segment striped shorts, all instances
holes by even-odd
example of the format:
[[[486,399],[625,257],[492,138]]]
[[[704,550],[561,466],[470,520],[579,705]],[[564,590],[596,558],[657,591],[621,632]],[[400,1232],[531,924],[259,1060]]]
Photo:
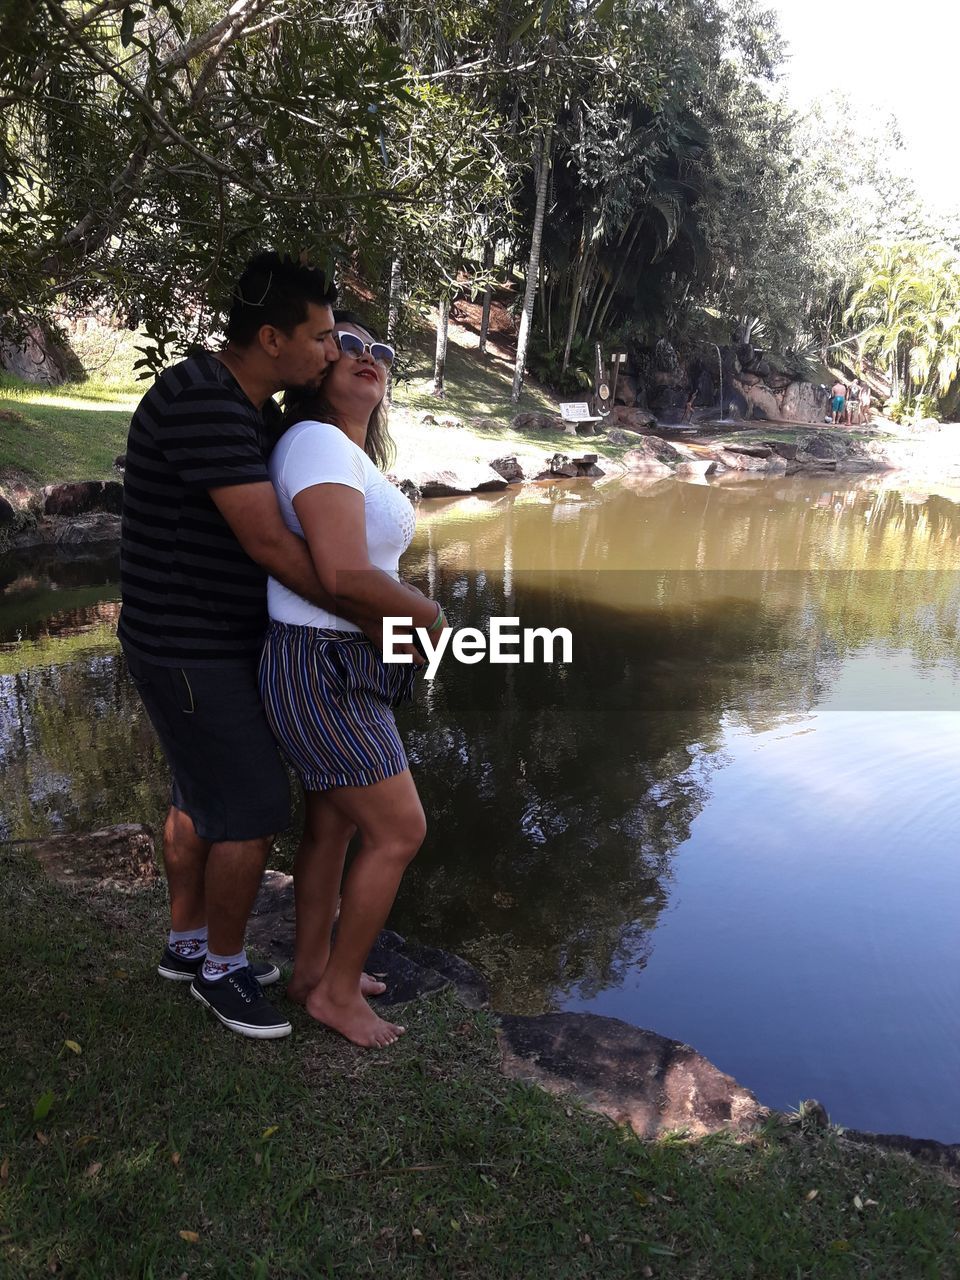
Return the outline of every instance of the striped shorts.
[[[260,691],[270,728],[307,791],[370,785],[405,771],[409,764],[396,724],[392,708],[411,698],[417,672],[413,665],[385,664],[373,643],[360,633],[321,629],[271,621],[259,668]]]

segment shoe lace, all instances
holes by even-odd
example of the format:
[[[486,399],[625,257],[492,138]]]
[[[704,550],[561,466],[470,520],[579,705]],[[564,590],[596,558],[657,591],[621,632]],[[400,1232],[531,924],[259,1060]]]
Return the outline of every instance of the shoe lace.
[[[242,969],[235,970],[228,975],[226,979],[241,996],[248,1005],[260,999],[262,993],[250,966],[249,965]]]

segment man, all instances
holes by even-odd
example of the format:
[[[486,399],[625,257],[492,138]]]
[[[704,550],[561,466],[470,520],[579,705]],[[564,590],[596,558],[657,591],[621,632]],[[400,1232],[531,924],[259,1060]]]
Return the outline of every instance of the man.
[[[831,404],[833,424],[838,426],[843,420],[846,401],[847,389],[846,385],[842,380],[838,379],[833,385],[831,392]]]
[[[849,427],[854,425],[854,417],[856,414],[859,423],[860,399],[860,384],[855,377],[853,381],[850,385],[846,402],[846,423]]]
[[[290,1035],[291,1025],[264,997],[260,988],[280,978],[276,966],[248,964],[243,939],[273,835],[289,822],[288,780],[257,695],[256,668],[266,624],[266,580],[269,572],[296,593],[330,607],[305,544],[282,521],[265,460],[280,429],[280,413],[270,396],[282,389],[318,386],[329,363],[339,358],[331,306],[337,294],[321,272],[270,252],[250,261],[235,288],[223,351],[198,353],[165,371],[139,404],[131,422],[127,450],[121,537],[121,611],[118,633],[132,675],[174,776],[163,841],[171,908],[171,930],[158,971],[166,979],[191,982],[191,993],[229,1028],[253,1039]]]

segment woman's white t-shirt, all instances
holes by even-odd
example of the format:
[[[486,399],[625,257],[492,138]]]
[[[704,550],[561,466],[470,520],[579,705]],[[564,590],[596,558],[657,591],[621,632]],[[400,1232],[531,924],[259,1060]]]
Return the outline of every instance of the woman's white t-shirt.
[[[415,514],[410,502],[377,468],[363,450],[335,425],[304,420],[285,432],[271,455],[269,469],[286,527],[302,537],[303,532],[292,501],[302,491],[314,485],[331,483],[344,485],[364,494],[367,548],[371,565],[399,579],[399,558],[408,546],[415,530]],[[297,625],[359,632],[358,626],[305,600],[271,577],[268,586],[268,606],[271,619]]]

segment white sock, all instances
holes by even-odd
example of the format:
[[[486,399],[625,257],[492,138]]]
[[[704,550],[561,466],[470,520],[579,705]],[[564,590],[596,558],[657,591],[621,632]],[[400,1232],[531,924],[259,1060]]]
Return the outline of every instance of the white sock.
[[[193,960],[205,955],[207,951],[207,925],[200,928],[182,931],[171,930],[168,937],[168,946],[176,955],[183,959]]]
[[[214,954],[208,950],[202,969],[202,976],[204,981],[216,981],[239,969],[246,967],[248,963],[245,949],[234,955],[227,956]]]

